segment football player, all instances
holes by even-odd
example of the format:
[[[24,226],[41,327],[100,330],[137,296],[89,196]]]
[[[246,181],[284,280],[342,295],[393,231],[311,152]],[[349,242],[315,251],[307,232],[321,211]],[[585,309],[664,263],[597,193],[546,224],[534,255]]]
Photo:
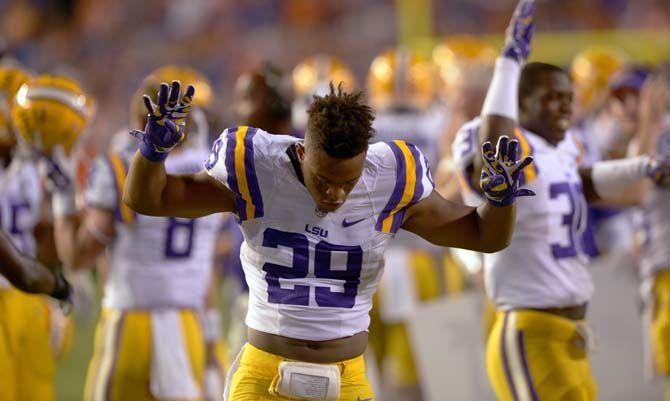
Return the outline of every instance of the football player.
[[[670,180],[659,179],[652,188],[641,209],[642,219],[641,227],[642,237],[640,265],[641,291],[645,305],[643,317],[646,339],[645,356],[648,376],[662,376],[666,378],[666,387],[665,400],[670,400],[670,339],[667,334],[670,327],[670,312],[668,295],[670,287],[670,212]],[[655,153],[661,157],[670,158],[670,115],[667,108],[669,96],[668,83],[661,77],[652,75],[643,86],[639,98],[638,136],[649,134],[655,148]],[[633,79],[627,83],[634,87],[637,80]],[[628,78],[635,78],[635,73]]]
[[[86,96],[77,83],[64,77],[45,75],[33,78],[20,65],[4,64],[0,67],[0,79],[2,90],[0,105],[4,121],[0,142],[0,223],[16,247],[24,254],[35,258],[51,269],[59,268],[60,263],[56,254],[52,227],[45,209],[45,196],[34,158],[25,147],[17,142],[18,137],[25,140],[37,135],[46,143],[51,135],[76,136],[83,131],[91,117],[91,111],[86,105]],[[2,335],[7,337],[12,356],[0,358],[0,392],[2,400],[53,400],[56,359],[65,352],[69,338],[68,320],[62,313],[57,304],[41,296],[27,295],[8,286],[4,278],[0,277],[0,297],[3,310],[0,322]]]
[[[192,218],[219,212],[236,212],[245,238],[240,255],[250,289],[247,319],[249,343],[244,347],[229,374],[226,399],[238,401],[259,399],[284,400],[303,398],[352,401],[373,398],[362,356],[368,341],[367,331],[372,297],[382,272],[384,247],[400,228],[408,230],[439,246],[461,247],[486,252],[504,249],[512,231],[516,197],[532,194],[518,187],[520,171],[532,162],[531,158],[516,161],[517,141],[502,139],[495,151],[489,142],[483,148],[489,164],[481,181],[489,202],[477,209],[447,201],[434,191],[425,157],[417,147],[401,140],[367,145],[373,134],[371,108],[363,103],[361,92],[349,93],[331,86],[328,95],[315,97],[309,108],[305,141],[293,137],[269,134],[257,128],[242,126],[228,129],[216,140],[203,172],[178,176],[166,173],[165,162],[174,146],[186,137],[182,114],[195,92],[190,85],[179,103],[180,82],[173,81],[172,85],[162,84],[156,104],[147,96],[145,100],[150,116],[125,184],[124,202],[140,214]],[[512,129],[501,132],[512,134]]]
[[[202,400],[204,396],[205,369],[220,365],[215,344],[220,331],[218,313],[214,309],[204,310],[212,271],[214,240],[220,216],[211,216],[199,219],[185,218],[157,218],[137,214],[122,203],[120,198],[132,152],[126,144],[121,144],[93,161],[84,190],[84,207],[79,211],[75,202],[75,188],[65,161],[53,153],[47,159],[49,179],[56,188],[52,205],[59,242],[58,250],[64,262],[73,269],[91,268],[104,253],[108,265],[100,320],[97,327],[93,356],[89,366],[83,399],[88,401],[111,400]],[[167,170],[177,174],[196,171],[207,156],[208,129],[203,110],[211,98],[211,88],[207,80],[198,72],[187,67],[168,66],[158,69],[145,78],[139,91],[156,91],[165,73],[192,82],[203,92],[203,98],[194,104],[193,113],[187,122],[194,135],[177,149],[174,156],[166,165]],[[139,105],[131,105],[131,126],[141,128],[147,118],[140,99],[136,99]],[[187,110],[179,109],[173,112],[181,114],[183,123]]]
[[[307,58],[298,64],[293,70],[292,75],[293,93],[294,99],[292,105],[292,124],[294,129],[298,130],[299,136],[303,136],[307,128],[308,116],[307,110],[312,101],[314,95],[322,96],[328,93],[329,82],[342,82],[346,90],[354,90],[357,86],[357,82],[351,69],[343,63],[340,59],[323,54],[318,54]]]
[[[576,55],[570,66],[570,73],[573,80],[575,100],[575,108],[574,124],[571,128],[572,133],[580,141],[583,151],[581,166],[588,167],[599,160],[607,160],[609,151],[603,146],[607,138],[618,137],[613,125],[613,120],[608,112],[608,103],[612,104],[611,99],[610,82],[614,75],[623,69],[628,61],[628,56],[620,49],[608,46],[593,46],[583,50]],[[611,250],[630,252],[632,232],[629,216],[621,213],[621,209],[601,203],[597,205],[589,205],[589,216],[584,238],[587,253],[593,257],[606,254]]]
[[[284,85],[283,72],[268,62],[259,68],[241,75],[236,81],[234,87],[234,99],[233,110],[235,120],[243,124],[258,127],[270,132],[282,134],[290,134],[292,130],[291,125],[291,100]]]
[[[391,245],[384,258],[385,273],[381,281],[375,304],[380,310],[373,312],[372,317],[379,315],[381,322],[371,322],[375,326],[374,337],[371,342],[382,369],[389,377],[383,399],[417,400],[421,399],[419,382],[406,322],[414,312],[419,302],[434,299],[444,294],[446,286],[444,269],[440,269],[444,248],[432,246],[424,241],[413,240],[413,236],[401,234]],[[411,142],[423,150],[429,163],[434,165],[438,161],[442,134],[445,129],[447,113],[442,104],[438,103],[436,90],[437,72],[431,61],[404,47],[385,51],[373,60],[367,79],[367,93],[371,105],[376,112],[373,128],[376,134],[371,142],[382,142],[397,139]],[[458,272],[458,267],[451,263],[444,265]]]
[[[593,289],[586,256],[579,240],[584,230],[586,211],[586,201],[619,199],[652,176],[667,174],[668,166],[646,156],[596,163],[590,168],[579,168],[580,147],[571,133],[566,133],[571,124],[573,91],[569,74],[558,67],[543,63],[524,64],[528,56],[534,27],[534,0],[521,0],[510,25],[501,55],[497,60],[493,79],[483,106],[483,115],[496,114],[496,118],[469,128],[484,130],[492,121],[498,129],[488,129],[484,139],[495,139],[500,127],[514,128],[518,116],[517,136],[522,156],[533,155],[535,163],[523,173],[522,181],[537,195],[532,202],[520,198],[515,229],[510,246],[500,252],[485,256],[485,278],[487,293],[495,303],[499,313],[489,338],[487,348],[487,371],[498,400],[595,400],[596,389],[587,353],[591,339],[585,319],[587,304]]]

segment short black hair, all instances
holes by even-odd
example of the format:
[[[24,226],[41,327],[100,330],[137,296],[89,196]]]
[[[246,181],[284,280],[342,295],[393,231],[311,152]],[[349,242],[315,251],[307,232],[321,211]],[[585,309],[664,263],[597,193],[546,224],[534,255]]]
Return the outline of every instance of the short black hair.
[[[367,149],[369,141],[374,134],[372,123],[374,119],[374,114],[372,108],[363,102],[363,92],[359,91],[349,92],[344,91],[342,82],[335,88],[331,81],[330,86],[330,93],[324,96],[313,96],[313,101],[308,110],[309,117],[307,127],[307,134],[313,144],[318,146],[331,157],[342,159],[346,159],[354,157]]]
[[[540,62],[531,62],[526,64],[522,70],[520,77],[518,97],[520,102],[528,96],[532,94],[537,87],[538,81],[545,73],[561,73],[571,79],[569,73],[565,70],[557,66],[551,64]]]

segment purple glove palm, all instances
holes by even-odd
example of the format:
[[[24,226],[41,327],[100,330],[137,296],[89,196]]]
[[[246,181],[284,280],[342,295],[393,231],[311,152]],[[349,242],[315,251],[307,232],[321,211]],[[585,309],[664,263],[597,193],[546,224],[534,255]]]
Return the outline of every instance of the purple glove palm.
[[[531,51],[531,44],[535,26],[534,16],[535,10],[535,0],[521,0],[518,4],[506,32],[506,40],[501,52],[503,57],[511,58],[521,64],[525,63]]]
[[[535,196],[534,192],[527,189],[519,189],[519,183],[520,175],[523,169],[532,163],[533,158],[529,156],[518,162],[518,156],[519,143],[516,139],[511,140],[506,136],[501,136],[498,141],[495,152],[491,143],[487,141],[482,146],[482,151],[483,165],[480,182],[480,185],[484,195],[491,204],[495,206],[502,207],[512,204],[517,197],[524,196]]]
[[[39,169],[45,180],[46,189],[50,192],[54,193],[59,192],[68,192],[74,190],[72,175],[73,168],[72,163],[65,154],[61,147],[57,147],[51,156],[39,150],[35,149],[33,151],[39,162]]]
[[[129,133],[141,140],[139,148],[142,155],[149,160],[155,162],[160,162],[165,160],[172,149],[185,138],[185,120],[190,110],[195,88],[190,84],[179,103],[180,89],[180,81],[173,81],[170,88],[165,82],[160,85],[156,104],[154,104],[149,96],[144,95],[143,99],[149,114],[146,126],[144,131],[133,130]]]

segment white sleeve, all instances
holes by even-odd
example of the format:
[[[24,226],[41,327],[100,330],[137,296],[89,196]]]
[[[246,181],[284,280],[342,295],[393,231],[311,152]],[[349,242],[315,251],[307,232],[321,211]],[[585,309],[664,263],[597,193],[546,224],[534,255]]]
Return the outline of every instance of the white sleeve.
[[[115,177],[109,161],[105,157],[99,156],[92,162],[88,172],[87,181],[84,193],[84,199],[86,206],[95,207],[114,211],[118,207],[119,198],[118,189]]]
[[[477,119],[464,124],[457,132],[451,145],[452,157],[454,163],[460,171],[469,167],[474,161],[479,154],[480,146],[479,133],[481,124],[478,117]]]
[[[255,128],[242,126],[226,129],[214,143],[209,157],[204,165],[206,172],[224,185],[236,195],[237,205],[237,214],[241,221],[262,217],[264,213],[262,196],[256,166],[256,161],[259,151],[254,139],[258,133],[263,132]]]
[[[434,189],[434,183],[430,171],[429,163],[419,148],[412,144],[401,140],[383,143],[388,148],[381,153],[382,158],[378,167],[378,176],[375,188],[375,197],[378,202],[380,212],[377,219],[376,230],[383,232],[394,233],[401,227],[406,209],[429,196]]]

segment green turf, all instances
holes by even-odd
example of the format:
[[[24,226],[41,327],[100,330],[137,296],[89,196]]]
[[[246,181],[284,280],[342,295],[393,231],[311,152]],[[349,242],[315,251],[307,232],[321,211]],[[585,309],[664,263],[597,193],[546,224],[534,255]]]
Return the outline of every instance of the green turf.
[[[59,363],[56,374],[56,401],[77,401],[83,399],[83,392],[88,364],[92,353],[94,336],[95,323],[97,320],[97,314],[96,319],[89,323],[77,324],[74,329],[72,347],[70,351]]]

